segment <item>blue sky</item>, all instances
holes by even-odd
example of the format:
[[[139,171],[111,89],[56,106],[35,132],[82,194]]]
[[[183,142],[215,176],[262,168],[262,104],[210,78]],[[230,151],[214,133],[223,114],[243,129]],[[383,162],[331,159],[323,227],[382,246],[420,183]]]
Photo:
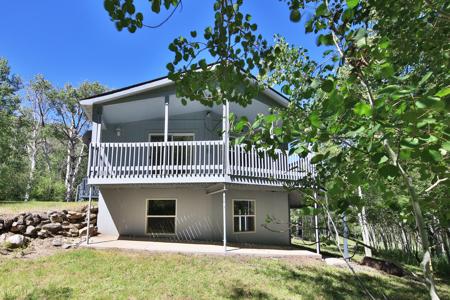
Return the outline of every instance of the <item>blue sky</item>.
[[[83,0],[69,1],[43,0],[37,1],[16,0],[12,1],[2,1],[0,23],[0,56],[8,59],[13,71],[27,81],[37,74],[42,74],[59,87],[68,82],[76,85],[85,80],[98,81],[112,88],[116,88],[166,75],[165,65],[173,59],[167,45],[176,37],[181,35],[188,36],[190,31],[195,29],[199,31],[212,24],[213,19],[212,0],[184,0],[182,10],[177,12],[164,26],[158,29],[142,29],[133,34],[126,31],[118,32],[104,9],[102,0]],[[320,53],[315,45],[314,35],[305,35],[303,24],[294,24],[289,21],[289,12],[285,3],[275,0],[247,0],[243,10],[251,14],[253,19],[259,26],[258,30],[269,40],[277,33],[285,37],[289,43],[304,46],[310,50],[313,57],[320,58]],[[148,11],[145,15],[145,23],[157,24],[167,16],[168,12],[164,11],[158,16]],[[147,4],[145,0],[135,0]]]

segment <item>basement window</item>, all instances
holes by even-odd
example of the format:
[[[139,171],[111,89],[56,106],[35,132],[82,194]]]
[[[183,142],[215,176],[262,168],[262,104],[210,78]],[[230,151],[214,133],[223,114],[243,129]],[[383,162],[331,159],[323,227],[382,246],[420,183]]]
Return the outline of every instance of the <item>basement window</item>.
[[[233,227],[235,233],[244,232],[255,232],[255,223],[256,218],[255,209],[255,200],[233,200]]]
[[[147,202],[147,215],[146,230],[147,234],[155,234],[160,235],[171,234],[175,234],[176,220],[176,199],[148,199]]]

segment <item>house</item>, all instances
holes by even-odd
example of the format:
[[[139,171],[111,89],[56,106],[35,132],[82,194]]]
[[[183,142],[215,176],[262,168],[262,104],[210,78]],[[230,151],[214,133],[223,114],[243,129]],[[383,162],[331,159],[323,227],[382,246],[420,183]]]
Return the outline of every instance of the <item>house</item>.
[[[246,115],[250,120],[276,106],[287,106],[288,100],[273,89],[265,90],[245,108],[233,103],[208,107],[194,100],[184,105],[176,96],[174,83],[166,77],[107,92],[81,101],[82,106],[92,123],[92,141],[89,147],[88,183],[99,188],[99,212],[97,218],[99,232],[106,235],[141,237],[155,239],[215,241],[248,243],[277,244],[290,244],[289,221],[290,208],[298,204],[298,197],[282,188],[284,183],[302,178],[312,170],[308,159],[288,155],[284,151],[278,150],[276,157],[271,156],[262,149],[245,150],[243,146],[231,144],[229,140],[229,115],[231,111],[238,117]],[[268,217],[277,221],[268,224]]]

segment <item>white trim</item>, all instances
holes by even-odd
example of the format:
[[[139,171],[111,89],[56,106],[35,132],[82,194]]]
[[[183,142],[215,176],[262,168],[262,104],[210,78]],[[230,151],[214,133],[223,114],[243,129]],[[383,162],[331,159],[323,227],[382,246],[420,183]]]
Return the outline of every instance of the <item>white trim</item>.
[[[232,199],[232,208],[231,206],[232,212],[232,222],[233,234],[241,234],[252,233],[256,233],[256,214],[257,216],[256,207],[256,199]],[[250,217],[254,217],[254,230],[252,231],[235,231],[234,224],[235,213],[234,212],[234,205],[235,201],[246,201],[253,202],[254,204],[254,214],[252,215],[244,215],[242,216]]]
[[[173,177],[159,178],[155,177],[147,178],[88,178],[88,184],[95,185],[109,185],[132,184],[160,184],[193,183],[219,183],[228,182],[223,176],[215,175],[201,175],[197,176],[183,176]]]
[[[177,234],[177,224],[178,200],[177,198],[166,198],[162,197],[160,198],[156,197],[158,198],[147,198],[145,199],[146,203],[145,216],[145,226],[144,231],[145,235],[156,236],[173,236]],[[147,231],[148,227],[148,218],[151,217],[156,218],[173,217],[174,219],[174,233],[150,233]],[[175,215],[148,215],[148,205],[149,201],[159,201],[157,200],[164,201],[175,201]]]
[[[164,105],[164,142],[167,142],[168,140],[168,136],[169,114],[169,102],[170,98],[169,96],[165,96]]]

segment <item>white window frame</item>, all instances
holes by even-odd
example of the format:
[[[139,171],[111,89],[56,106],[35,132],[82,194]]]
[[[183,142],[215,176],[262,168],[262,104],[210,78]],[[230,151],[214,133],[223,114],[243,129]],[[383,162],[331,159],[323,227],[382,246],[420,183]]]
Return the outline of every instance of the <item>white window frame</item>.
[[[149,198],[145,199],[146,203],[145,216],[145,226],[144,231],[146,235],[157,236],[172,236],[177,234],[177,217],[178,203],[178,199],[176,198]],[[172,233],[154,233],[148,232],[148,218],[166,218],[168,217],[174,217],[174,232]],[[148,215],[148,211],[149,201],[175,201],[175,215]]]
[[[195,133],[179,133],[176,132],[172,133],[168,133],[169,138],[171,136],[191,136],[193,137],[193,141],[195,141]],[[163,136],[164,138],[164,133],[154,132],[148,134],[148,141],[151,142],[151,137],[154,136]],[[169,142],[173,141],[174,140],[169,140]]]
[[[234,234],[238,234],[255,233],[256,231],[256,217],[257,213],[256,208],[256,199],[233,199],[232,202],[232,222],[233,232]],[[253,217],[254,219],[254,230],[252,231],[235,231],[234,225],[234,221],[235,217]],[[234,203],[237,201],[249,201],[254,203],[254,214],[250,215],[235,215],[234,210]]]

